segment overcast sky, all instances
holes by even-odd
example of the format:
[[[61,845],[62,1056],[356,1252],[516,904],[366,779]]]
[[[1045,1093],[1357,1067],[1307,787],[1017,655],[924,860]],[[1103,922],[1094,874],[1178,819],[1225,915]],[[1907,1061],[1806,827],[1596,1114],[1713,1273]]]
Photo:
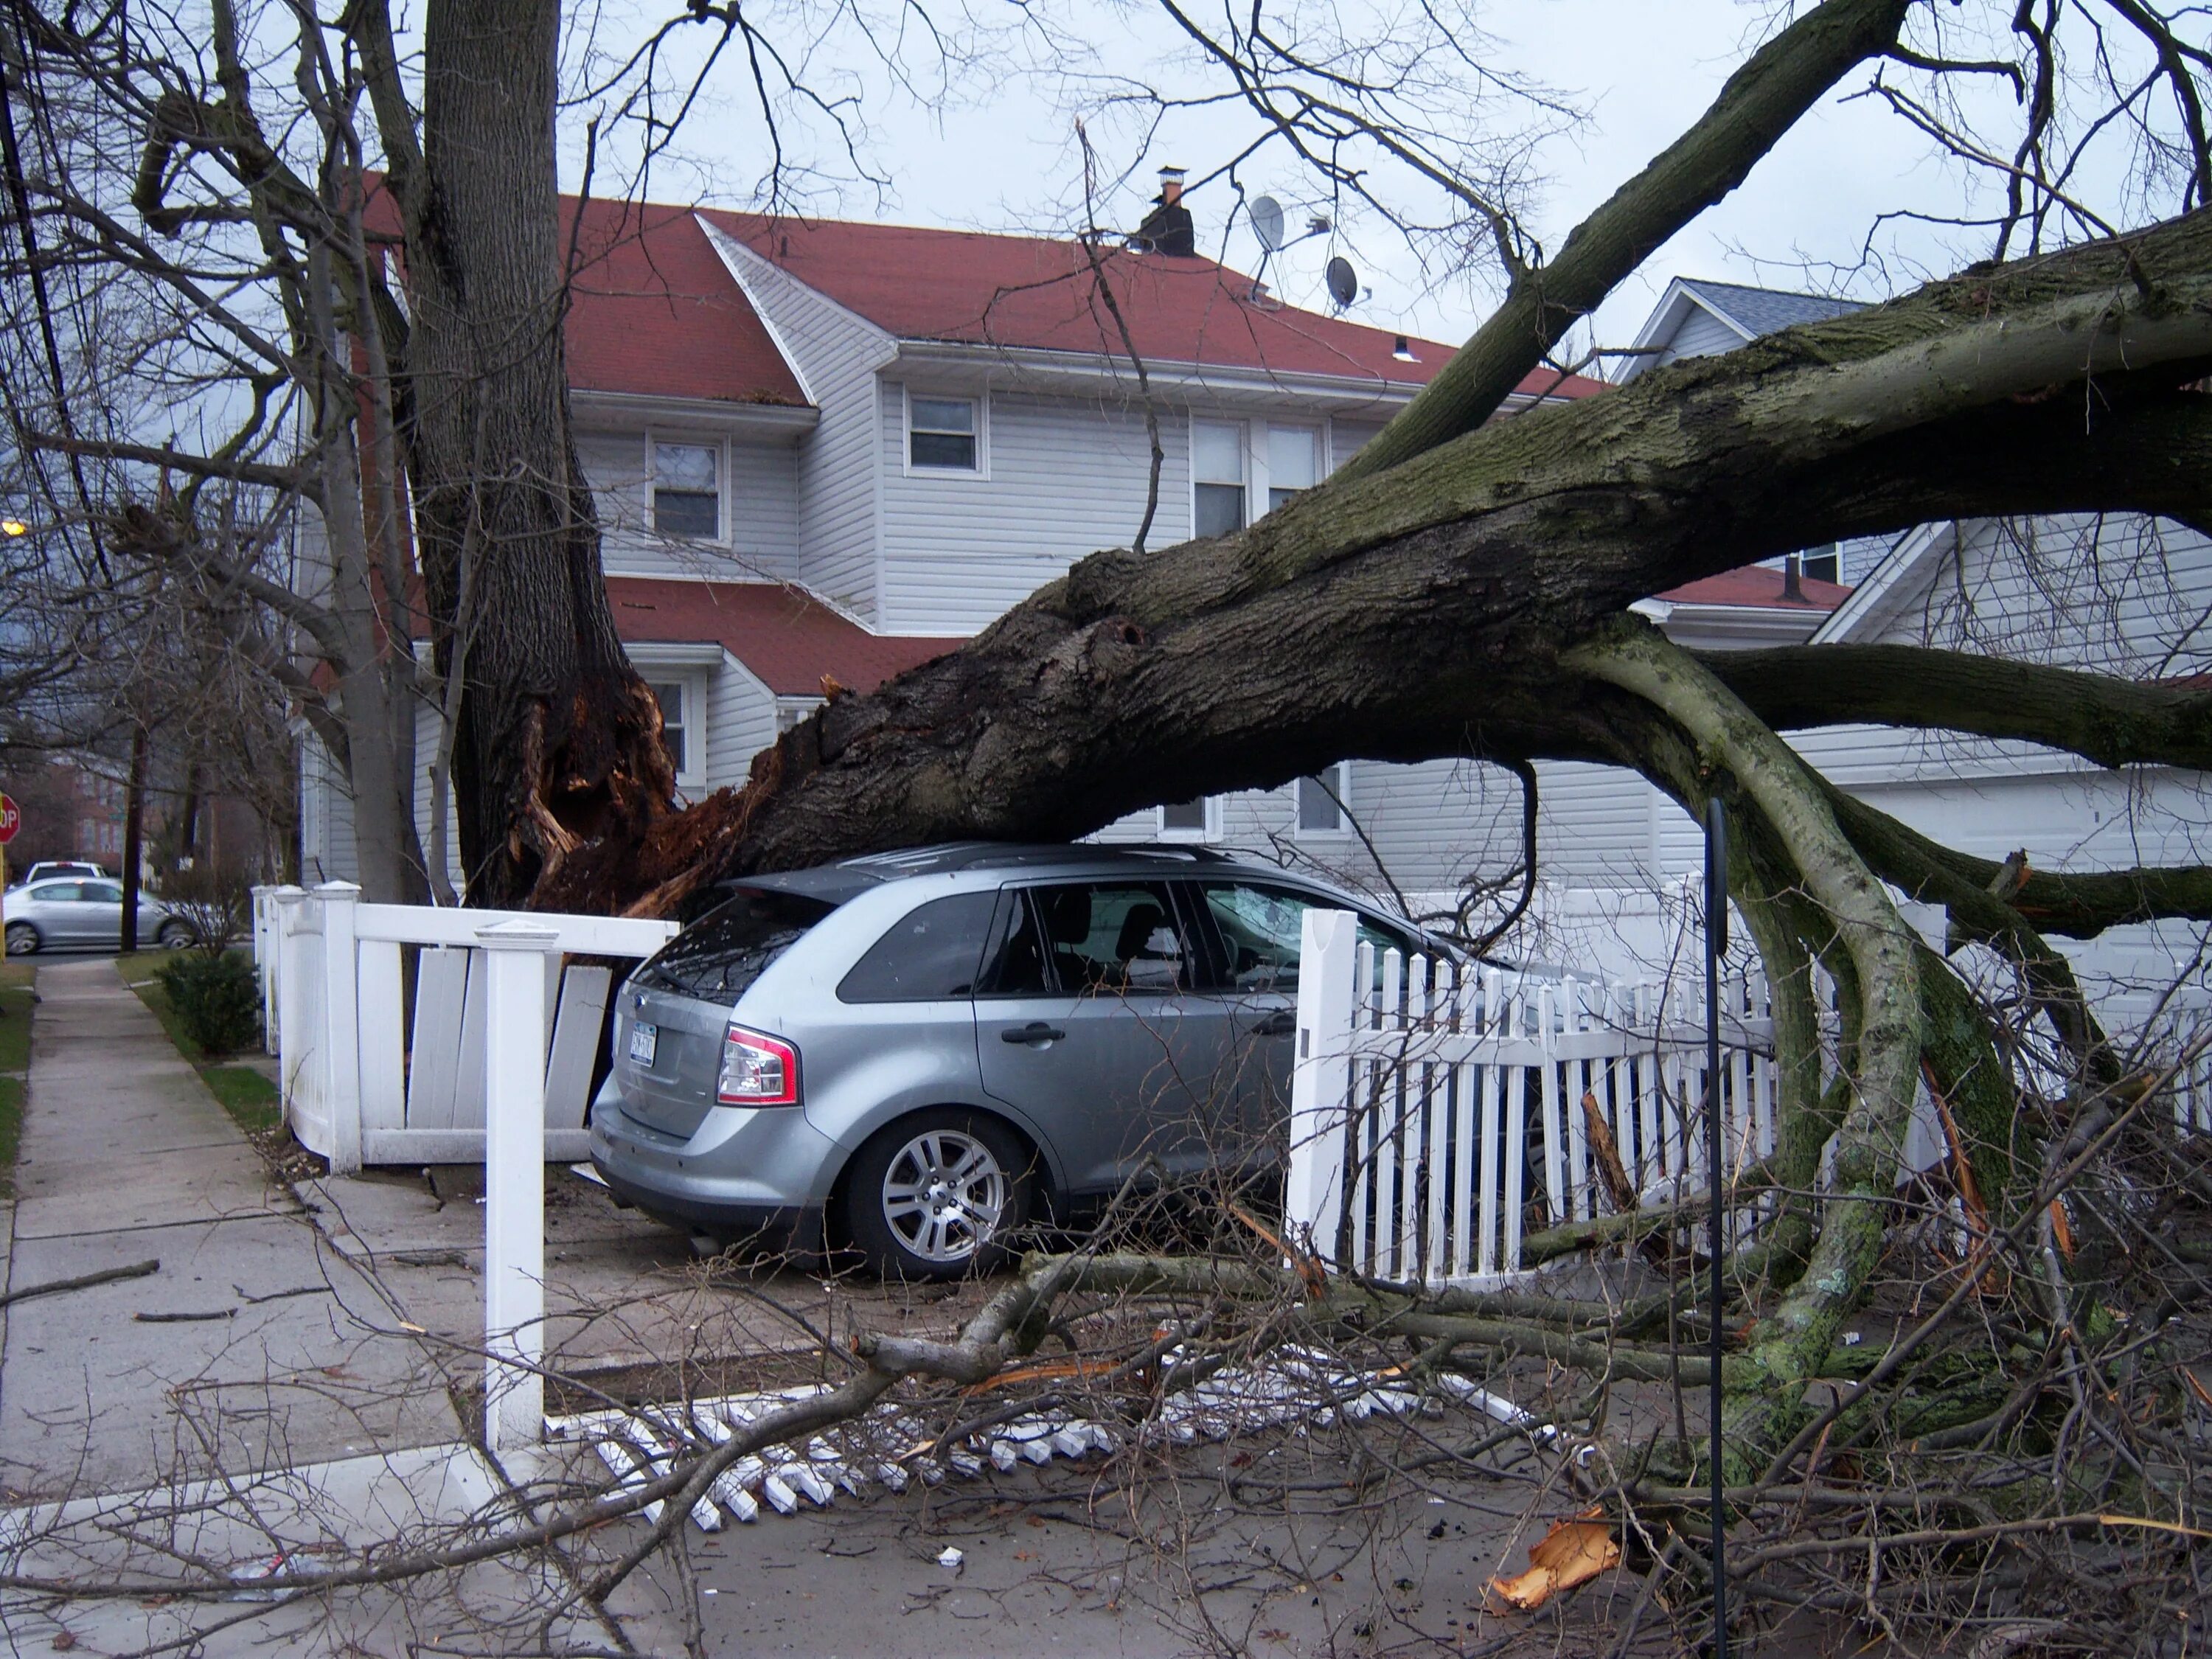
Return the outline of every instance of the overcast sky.
[[[1893,224],[1879,236],[1880,258],[1869,264],[1861,252],[1879,215],[1905,204],[1956,211],[1963,187],[1959,168],[1932,158],[1927,141],[1869,100],[1848,100],[1869,78],[1860,72],[1759,164],[1744,187],[1666,245],[1597,316],[1601,343],[1626,344],[1671,276],[1681,274],[1879,298],[1987,252],[1982,234]],[[825,123],[793,124],[786,137],[801,155],[823,157],[833,181],[812,199],[811,210],[852,217],[979,229],[1069,231],[1079,220],[1083,186],[1070,116],[1085,92],[1047,72],[1024,73],[1018,52],[955,82],[950,100],[906,96],[867,62],[855,33],[830,27],[809,70],[810,83],[853,94],[870,130],[862,160],[884,184],[853,176]],[[1698,117],[1728,76],[1784,15],[1777,5],[1733,0],[1494,0],[1478,14],[1490,38],[1480,61],[1543,82],[1587,112],[1534,148],[1533,230],[1553,247],[1576,222]],[[1273,272],[1277,290],[1297,303],[1326,306],[1320,269],[1331,252],[1348,255],[1371,290],[1352,308],[1357,320],[1458,342],[1479,322],[1492,297],[1479,282],[1436,280],[1390,227],[1351,215],[1334,234],[1292,248]],[[658,164],[649,184],[654,198],[753,206],[766,147],[740,63],[732,55],[684,125],[674,159]],[[1157,85],[1199,85],[1194,58],[1152,0],[1092,0],[1065,15],[1097,49],[1097,68],[1143,76]],[[1127,227],[1142,213],[1155,166],[1171,161],[1201,174],[1230,161],[1255,130],[1246,111],[1173,113],[1145,146],[1128,188],[1103,201],[1099,222]],[[1231,222],[1236,197],[1219,184],[1192,197],[1202,249],[1251,270],[1261,253],[1248,223]],[[1316,186],[1286,156],[1248,163],[1240,174],[1248,191],[1279,194],[1298,224]],[[646,17],[666,15],[649,0],[605,0],[594,40],[603,50],[635,35]],[[1093,120],[1109,171],[1135,160],[1127,123]],[[1394,0],[1339,0],[1345,17],[1386,17]],[[629,146],[611,139],[602,147],[600,181],[618,172]],[[569,121],[568,185],[580,175],[581,118]],[[1973,6],[1945,18],[1996,16],[2001,8]],[[970,0],[987,23],[1000,0]],[[1530,125],[1508,112],[1498,125],[1511,131]],[[571,41],[571,73],[586,54]],[[927,64],[909,47],[900,61]]]

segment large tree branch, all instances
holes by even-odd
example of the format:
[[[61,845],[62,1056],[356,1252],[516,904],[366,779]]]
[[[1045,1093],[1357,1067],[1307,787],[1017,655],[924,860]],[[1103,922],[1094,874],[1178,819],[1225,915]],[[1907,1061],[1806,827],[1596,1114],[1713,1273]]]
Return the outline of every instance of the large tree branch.
[[[1776,35],[1732,75],[1705,116],[1573,230],[1555,259],[1517,276],[1504,302],[1421,394],[1341,470],[1353,477],[1377,474],[1482,424],[1565,334],[1668,238],[1735,189],[1784,135],[1851,69],[1893,46],[1909,9],[1906,0],[1828,0]]]
[[[2211,366],[2212,214],[2145,232],[2135,256],[2166,279],[2158,300],[2142,298],[2117,248],[2080,249],[1922,293],[1847,324],[1652,374],[1619,392],[1486,426],[1380,477],[1319,488],[1243,534],[1146,555],[1095,554],[955,653],[864,696],[842,697],[764,755],[744,796],[718,799],[638,858],[627,848],[550,902],[601,904],[658,886],[937,839],[1075,836],[1158,800],[1279,783],[1343,758],[1567,757],[1638,763],[1616,696],[1561,670],[1559,654],[1644,594],[1807,544],[1966,514],[2125,509],[2166,512],[2212,491],[2212,398],[2174,389]],[[2083,430],[2084,378],[2097,371],[2095,419]]]
[[[2212,771],[2212,690],[2131,681],[2102,674],[1954,651],[1896,645],[1820,645],[1748,652],[1699,653],[1699,660],[1769,724],[1784,731],[1860,723],[1970,732],[1992,738],[2027,741],[2070,752],[2106,767],[2159,763]]]
[[[2007,914],[2043,933],[2087,939],[2115,927],[2164,919],[2212,921],[2212,866],[2148,866],[2108,872],[2074,872],[2031,869],[2009,901],[1997,901],[1990,891],[2002,869],[1999,864],[1943,846],[1890,816],[1831,786],[1830,804],[1847,834],[1876,872],[1917,899],[1945,904],[1970,936],[2000,941],[2007,932]]]

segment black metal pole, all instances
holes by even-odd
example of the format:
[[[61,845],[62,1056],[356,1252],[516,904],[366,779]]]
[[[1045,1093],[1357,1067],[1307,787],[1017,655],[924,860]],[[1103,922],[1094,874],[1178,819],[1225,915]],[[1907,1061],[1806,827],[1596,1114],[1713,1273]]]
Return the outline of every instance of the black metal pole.
[[[1709,801],[1706,817],[1705,870],[1706,1018],[1706,1112],[1710,1198],[1710,1452],[1715,1659],[1726,1659],[1728,1650],[1723,1448],[1723,1261],[1724,1231],[1723,1187],[1725,1136],[1721,1062],[1720,969],[1727,945],[1728,904],[1725,806],[1717,796]]]

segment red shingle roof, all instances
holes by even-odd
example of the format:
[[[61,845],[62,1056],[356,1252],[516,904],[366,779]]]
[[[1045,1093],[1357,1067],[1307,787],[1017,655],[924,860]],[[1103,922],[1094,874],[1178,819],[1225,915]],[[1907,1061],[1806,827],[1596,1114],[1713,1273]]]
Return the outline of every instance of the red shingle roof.
[[[689,579],[611,576],[605,580],[618,632],[626,643],[714,643],[720,645],[779,696],[822,696],[825,672],[854,692],[868,692],[892,676],[960,647],[963,638],[876,635],[792,586]]]
[[[577,239],[579,268],[566,331],[570,385],[576,388],[745,403],[803,405],[806,401],[796,377],[688,209],[593,200],[586,203]],[[574,221],[575,198],[562,198],[564,240]]]
[[[1802,578],[1802,600],[1784,597],[1784,571],[1765,566],[1748,566],[1698,580],[1662,592],[1655,597],[1671,603],[1828,612],[1837,610],[1852,592],[1851,587],[1809,577]]]
[[[702,216],[799,279],[899,338],[1093,354],[1123,351],[1118,331],[1097,298],[1087,258],[1077,243],[1048,239],[842,222],[803,222],[706,209]],[[1417,337],[1409,341],[1413,362],[1393,356],[1397,337],[1389,331],[1279,305],[1251,302],[1252,279],[1209,259],[1115,252],[1101,254],[1138,352],[1148,361],[1425,384],[1455,348]],[[1523,380],[1522,391],[1577,398],[1603,389],[1595,380],[1540,372]]]

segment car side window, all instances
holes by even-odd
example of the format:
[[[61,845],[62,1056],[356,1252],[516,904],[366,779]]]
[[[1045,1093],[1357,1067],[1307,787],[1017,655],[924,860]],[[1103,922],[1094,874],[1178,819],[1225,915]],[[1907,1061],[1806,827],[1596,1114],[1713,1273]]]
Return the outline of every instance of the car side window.
[[[1259,884],[1207,882],[1201,884],[1206,911],[1221,942],[1228,988],[1238,992],[1294,993],[1297,988],[1304,913],[1310,908],[1329,907],[1329,901],[1316,896]],[[1358,939],[1373,945],[1378,955],[1390,949],[1409,953],[1418,947],[1409,936],[1359,913]]]
[[[123,892],[119,884],[112,883],[88,883],[82,885],[82,897],[90,902],[120,906],[123,902]]]
[[[83,897],[83,883],[64,882],[48,884],[34,890],[31,896],[38,902],[73,902]]]
[[[849,1005],[965,999],[972,995],[999,895],[987,891],[954,895],[926,902],[893,925],[843,978],[837,988],[838,1000]]]
[[[1177,917],[1174,899],[1167,884],[1101,881],[1028,889],[1054,981],[1064,994],[1102,995],[1173,992],[1190,988],[1194,954]]]
[[[978,997],[1019,997],[1048,994],[1053,987],[1043,940],[1030,890],[1015,888],[1005,890],[978,986]]]

